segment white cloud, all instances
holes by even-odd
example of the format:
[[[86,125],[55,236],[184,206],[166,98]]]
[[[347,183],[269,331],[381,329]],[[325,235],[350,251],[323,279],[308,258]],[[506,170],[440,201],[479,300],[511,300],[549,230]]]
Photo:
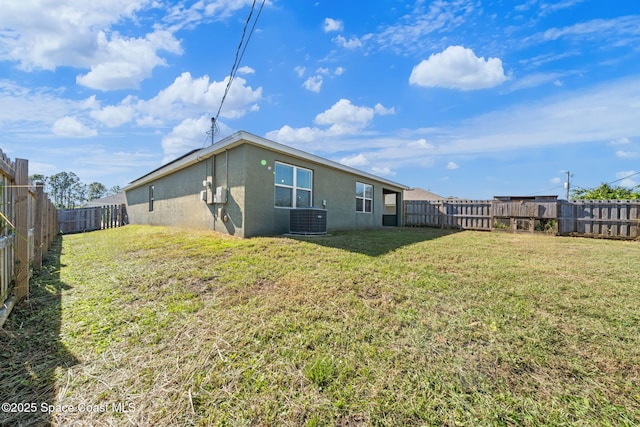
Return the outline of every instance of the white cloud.
[[[388,109],[389,108],[385,108],[382,104],[378,103],[377,103],[374,108],[375,113],[379,115],[393,115],[395,114],[395,110],[393,107]]]
[[[333,40],[335,43],[344,48],[347,49],[351,50],[359,48],[363,46],[362,41],[356,37],[353,37],[348,40],[343,37],[342,35],[337,35]]]
[[[304,75],[306,71],[306,68],[302,66],[296,66],[295,68],[294,66],[294,71],[299,78],[302,78]]]
[[[163,163],[173,160],[178,157],[193,149],[201,148],[211,140],[205,133],[211,128],[211,119],[208,115],[204,115],[197,118],[189,118],[185,119],[179,124],[173,128],[171,132],[162,139],[162,145],[164,156]],[[217,138],[222,138],[227,135],[231,134],[231,129],[223,123],[218,122],[220,132]]]
[[[339,133],[347,133],[362,129],[369,125],[373,118],[376,114],[380,115],[393,114],[393,109],[389,110],[378,104],[373,108],[362,106],[354,106],[349,99],[341,99],[329,109],[317,115],[314,121],[317,125],[327,125],[331,126],[330,130]]]
[[[486,59],[477,57],[472,50],[459,46],[451,46],[442,52],[431,55],[428,60],[424,60],[414,67],[409,79],[410,84],[427,87],[442,87],[467,91],[494,87],[507,80],[502,67],[502,61],[498,58],[492,58]]]
[[[447,39],[447,35],[452,33],[458,38],[459,30],[467,21],[470,15],[476,11],[476,2],[462,0],[451,1],[416,2],[411,12],[405,15],[395,23],[383,29],[379,33],[362,36],[362,40],[370,40],[384,50],[392,50],[399,54],[404,55],[408,52],[419,52],[432,51],[440,47],[443,41]]]
[[[338,20],[330,18],[325,18],[323,28],[324,32],[326,33],[334,31],[342,31],[343,29],[343,22],[340,20]]]
[[[76,79],[78,84],[103,91],[133,88],[137,88],[140,82],[149,77],[155,67],[165,65],[165,60],[159,57],[157,51],[163,50],[178,54],[182,52],[179,43],[169,31],[157,30],[143,38],[123,38],[116,34],[108,41],[105,32],[99,32],[97,40],[97,50],[94,60],[99,62],[91,67],[91,71],[84,75],[79,75]]]
[[[561,86],[561,82],[557,79],[564,75],[561,73],[557,73],[554,72],[550,73],[537,73],[526,76],[518,79],[511,85],[510,90],[513,91],[534,87],[537,87],[549,83],[551,83],[557,86]]]
[[[171,24],[176,30],[184,28],[193,28],[198,24],[206,20],[222,20],[231,16],[234,12],[246,7],[251,6],[254,0],[214,0],[209,2],[197,1],[187,8],[184,7],[184,2],[179,2],[178,5],[172,7],[164,20]],[[270,5],[272,1],[268,1],[264,4]]]
[[[635,187],[639,185],[639,183],[637,180],[639,176],[637,171],[632,170],[630,171],[621,171],[616,173],[616,177],[620,180],[618,185],[625,187]]]
[[[596,34],[600,41],[607,39],[614,35],[616,38],[625,37],[635,37],[640,35],[640,16],[636,15],[630,15],[609,19],[595,19],[587,22],[583,22],[560,28],[551,28],[542,33],[533,36],[526,40],[537,40],[541,41],[556,40],[562,38],[582,39],[591,37]]]
[[[159,50],[181,54],[180,42],[174,38],[173,33],[157,26],[149,33],[142,37],[123,35],[111,28],[129,21],[137,21],[137,12],[156,6],[152,0],[116,0],[95,4],[80,0],[71,0],[53,6],[44,0],[25,0],[4,8],[0,17],[0,26],[4,31],[0,32],[0,60],[18,61],[20,69],[28,71],[41,69],[52,70],[62,66],[91,70],[87,73],[76,77],[77,84],[101,90],[137,88],[140,82],[149,77],[154,68],[165,64],[165,60],[158,55]]]
[[[322,83],[323,85],[323,80],[322,76],[318,75],[317,75],[310,77],[304,82],[302,86],[306,89],[312,92],[319,93],[321,89]]]
[[[308,143],[318,140],[325,133],[321,129],[309,127],[297,128],[293,128],[288,125],[286,125],[278,130],[268,132],[266,135],[267,138],[283,143],[295,144]]]
[[[640,153],[633,151],[627,151],[619,150],[617,151],[616,152],[616,156],[620,158],[634,159],[640,157]]]
[[[346,70],[342,67],[340,66],[336,68],[334,72],[335,75],[338,76],[342,75],[345,71]]]
[[[54,122],[52,129],[52,133],[58,136],[79,138],[97,136],[97,131],[86,126],[73,117],[66,116]]]
[[[459,165],[454,162],[451,161],[447,163],[446,168],[446,169],[450,170],[454,170],[459,168]]]
[[[385,166],[383,167],[375,166],[371,168],[372,173],[379,176],[395,176],[396,172],[390,169],[389,167]]]
[[[144,116],[136,119],[136,124],[141,127],[158,127],[163,125],[163,121],[160,120],[151,116]]]
[[[631,143],[631,141],[629,138],[625,137],[621,138],[619,138],[610,142],[611,145],[626,145]]]
[[[98,110],[91,111],[90,116],[99,121],[106,126],[111,128],[120,126],[133,120],[135,116],[135,106],[131,104],[132,97],[127,97],[119,106],[107,106]]]
[[[255,70],[252,68],[248,66],[244,66],[239,68],[238,68],[237,72],[244,75],[253,74],[255,74]]]
[[[293,128],[287,124],[280,129],[266,133],[268,138],[285,143],[291,143],[295,144],[312,142],[324,137],[333,137],[352,134],[360,132],[368,126],[376,115],[383,115],[394,114],[394,108],[387,109],[381,104],[377,104],[374,108],[363,106],[354,106],[349,99],[341,99],[330,108],[317,115],[314,120],[315,124],[321,126],[329,126],[325,129],[314,127]]]
[[[410,148],[415,148],[431,150],[435,150],[436,148],[433,144],[429,143],[426,139],[422,138],[415,141],[411,141],[406,145]]]
[[[347,166],[354,167],[360,167],[368,165],[369,161],[364,154],[360,153],[361,154],[357,154],[341,158],[338,162]]]
[[[141,114],[155,117],[172,119],[181,118],[196,111],[216,111],[222,99],[229,77],[220,82],[216,81],[211,82],[207,75],[194,79],[189,72],[184,72],[169,86],[161,91],[153,98],[138,105],[138,110]],[[262,98],[262,88],[253,89],[246,85],[247,81],[241,77],[236,76],[227,95],[220,117],[229,118],[236,118],[244,116],[248,111],[256,111],[258,107],[257,102]]]

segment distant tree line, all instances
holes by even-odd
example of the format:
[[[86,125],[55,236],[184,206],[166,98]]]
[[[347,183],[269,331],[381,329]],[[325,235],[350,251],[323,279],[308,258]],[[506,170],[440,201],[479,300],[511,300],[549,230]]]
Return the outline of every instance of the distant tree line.
[[[630,188],[618,186],[614,186],[604,183],[595,188],[577,188],[572,191],[572,198],[575,199],[600,200],[640,200],[640,185],[635,187]]]
[[[119,193],[121,190],[119,186],[115,186],[109,189],[103,184],[99,182],[93,182],[89,184],[82,183],[77,175],[72,172],[61,172],[47,177],[41,174],[34,174],[29,177],[32,182],[42,181],[45,185],[45,190],[57,208],[62,209],[71,209],[83,206],[88,202],[99,198]]]

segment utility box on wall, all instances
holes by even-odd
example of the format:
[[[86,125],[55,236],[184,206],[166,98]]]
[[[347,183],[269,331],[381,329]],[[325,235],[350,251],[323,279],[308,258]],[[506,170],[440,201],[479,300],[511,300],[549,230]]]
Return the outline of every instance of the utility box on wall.
[[[207,203],[208,204],[213,204],[214,202],[213,188],[213,177],[211,176],[207,176],[207,178],[202,182],[202,186],[206,188],[200,193],[201,195],[201,199]]]
[[[227,190],[220,186],[215,188],[217,189],[216,190],[213,198],[213,202],[216,203],[221,203],[223,204],[227,202],[226,191]]]

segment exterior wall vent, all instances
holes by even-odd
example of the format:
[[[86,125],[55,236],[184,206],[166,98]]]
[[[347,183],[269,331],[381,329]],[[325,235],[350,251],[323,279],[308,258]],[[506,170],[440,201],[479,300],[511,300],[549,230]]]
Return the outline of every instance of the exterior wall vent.
[[[327,234],[327,209],[313,208],[290,209],[290,233],[293,234],[311,235]]]

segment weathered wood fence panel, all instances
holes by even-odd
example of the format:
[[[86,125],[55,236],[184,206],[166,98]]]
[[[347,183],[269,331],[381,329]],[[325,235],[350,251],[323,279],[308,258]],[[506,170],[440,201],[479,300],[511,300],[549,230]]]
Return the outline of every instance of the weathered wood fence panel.
[[[14,163],[0,149],[0,327],[16,302],[29,296],[29,281],[32,269],[38,271],[42,266],[42,260],[50,249],[56,234],[57,212],[44,191],[42,184],[35,185],[28,181],[28,159],[16,159]]]
[[[470,229],[479,230],[491,230],[491,201],[447,200],[427,201],[413,200],[404,202],[404,224],[407,226],[424,226],[446,228]]]
[[[524,201],[450,200],[412,200],[404,202],[404,226],[432,227],[479,230],[539,231],[561,235],[625,239],[640,239],[640,200],[604,200],[544,201],[536,202]]]
[[[640,224],[640,201],[630,200],[578,200],[569,202],[561,201],[558,222],[558,234],[563,235],[628,239],[636,239],[640,236],[639,232]]]
[[[77,233],[119,227],[125,225],[127,221],[126,205],[109,205],[74,209],[64,210],[60,210],[58,214],[58,228],[62,234],[66,234]]]

